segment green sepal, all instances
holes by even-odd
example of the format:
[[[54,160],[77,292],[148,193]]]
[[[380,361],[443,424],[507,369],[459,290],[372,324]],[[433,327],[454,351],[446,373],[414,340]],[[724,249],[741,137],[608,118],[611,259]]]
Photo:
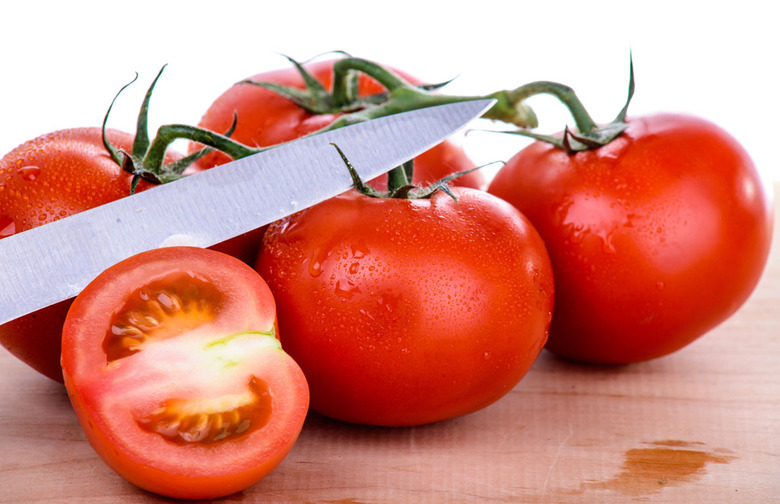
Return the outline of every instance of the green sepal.
[[[138,74],[118,91],[112,100],[104,117],[101,132],[102,142],[112,160],[118,164],[123,170],[133,175],[130,186],[130,194],[135,194],[138,184],[142,179],[155,184],[167,183],[182,177],[181,173],[194,162],[210,152],[211,148],[204,149],[168,164],[164,164],[165,150],[175,138],[170,135],[161,139],[160,131],[166,131],[175,130],[176,125],[161,127],[155,139],[151,142],[148,133],[148,118],[149,104],[155,87],[158,81],[167,65],[163,65],[145,94],[143,101],[138,114],[132,149],[132,153],[128,153],[116,147],[107,138],[107,125],[110,114],[116,101],[121,93],[138,79]],[[231,135],[235,128],[236,120],[234,115],[234,121],[227,134]],[[183,126],[189,130],[197,128]]]

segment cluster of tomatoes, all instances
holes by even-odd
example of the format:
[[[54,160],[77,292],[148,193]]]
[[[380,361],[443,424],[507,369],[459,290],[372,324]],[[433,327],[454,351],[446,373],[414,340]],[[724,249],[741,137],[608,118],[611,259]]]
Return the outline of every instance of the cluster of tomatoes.
[[[764,268],[771,240],[771,201],[747,153],[725,131],[699,118],[676,114],[627,118],[621,133],[601,147],[574,152],[537,140],[508,161],[489,184],[478,170],[453,180],[450,192],[437,191],[428,197],[370,197],[353,190],[256,231],[208,249],[175,247],[153,250],[124,260],[97,277],[78,297],[0,326],[0,340],[8,350],[53,380],[64,381],[82,426],[95,450],[124,478],[153,492],[180,498],[213,498],[246,488],[275,468],[295,443],[309,408],[341,421],[386,426],[419,425],[473,412],[500,399],[521,380],[544,347],[566,359],[597,363],[625,364],[660,357],[680,349],[730,316],[751,294]],[[98,128],[57,131],[21,145],[0,160],[0,238],[124,197],[155,186],[123,169],[106,148],[132,153],[135,135]],[[340,113],[314,113],[265,86],[238,84],[228,90],[207,110],[199,126],[251,147],[272,145],[312,133],[331,123]],[[413,184],[425,185],[474,166],[460,147],[446,141],[415,159]],[[253,80],[298,88],[305,84],[297,67],[256,75]],[[230,160],[221,152],[194,157],[186,173],[197,173]],[[329,89],[334,62],[307,65],[308,75]],[[357,82],[361,97],[385,92],[378,82],[362,74]],[[184,157],[171,152],[169,162]]]

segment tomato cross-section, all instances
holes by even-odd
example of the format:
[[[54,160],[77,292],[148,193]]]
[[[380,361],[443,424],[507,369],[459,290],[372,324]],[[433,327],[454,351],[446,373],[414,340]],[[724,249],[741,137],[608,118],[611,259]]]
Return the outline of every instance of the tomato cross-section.
[[[117,264],[98,276],[76,299],[69,311],[63,335],[63,373],[72,404],[92,446],[108,465],[127,480],[147,490],[175,498],[204,499],[228,495],[252,485],[276,467],[292,447],[299,434],[308,409],[309,389],[300,367],[282,350],[277,336],[275,302],[266,284],[252,268],[231,256],[206,249],[175,247],[145,252]]]

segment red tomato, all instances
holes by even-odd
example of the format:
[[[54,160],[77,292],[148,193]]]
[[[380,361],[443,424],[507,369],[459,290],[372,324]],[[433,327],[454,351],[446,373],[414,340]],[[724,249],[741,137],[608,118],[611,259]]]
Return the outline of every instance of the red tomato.
[[[266,232],[257,267],[277,299],[282,345],[303,369],[310,383],[312,408],[323,415],[348,422],[390,426],[418,425],[462,415],[490,405],[512,389],[526,373],[546,342],[553,301],[553,281],[549,259],[539,235],[521,214],[504,202],[484,192],[468,188],[452,188],[459,201],[439,191],[430,198],[413,200],[370,198],[351,191],[277,222]]]
[[[245,489],[272,471],[288,453],[300,433],[308,408],[308,387],[300,368],[281,348],[276,333],[274,300],[266,283],[250,266],[228,255],[200,248],[170,247],[141,253],[110,267],[85,288],[71,306],[64,326],[62,364],[66,387],[79,420],[94,450],[122,477],[144,489],[174,498],[207,499],[223,496]]]
[[[313,132],[331,123],[338,116],[331,114],[311,114],[275,92],[250,84],[237,84],[230,88],[213,102],[199,123],[200,127],[213,131],[223,132],[228,131],[237,113],[237,124],[231,138],[250,147],[268,146],[288,141]],[[471,169],[475,166],[462,149],[450,141],[445,141],[415,159],[414,182],[419,185],[427,185],[455,172]],[[255,81],[270,82],[304,89],[305,85],[297,69],[292,67],[258,74],[250,78]],[[305,65],[306,69],[328,89],[332,84],[332,70],[334,61],[325,61]],[[453,185],[478,188],[485,188],[485,179],[481,172],[475,171],[453,180]],[[362,96],[384,92],[385,88],[364,74],[360,74],[359,87]],[[231,159],[218,151],[203,158],[199,163],[200,167],[207,168],[227,162]],[[382,176],[370,184],[378,189],[386,189],[386,180]],[[417,80],[403,73],[397,73],[413,84],[421,84]],[[197,144],[191,144],[190,151],[197,150]]]
[[[128,195],[132,175],[122,170],[109,156],[102,143],[100,128],[79,128],[53,132],[22,144],[0,160],[0,239],[117,199]],[[0,341],[9,351],[41,373],[57,381],[63,381],[60,366],[60,342],[62,325],[71,299],[53,307],[41,310],[0,326]],[[120,131],[108,130],[108,138],[116,147],[131,152],[133,136]],[[136,189],[140,192],[152,185],[142,180]]]
[[[556,307],[547,348],[568,359],[598,363],[629,363],[661,357],[684,347],[734,313],[752,292],[765,266],[771,241],[772,216],[770,199],[747,152],[722,129],[702,119],[680,115],[664,114],[630,119],[627,130],[617,139],[596,150],[569,155],[555,147],[537,141],[513,157],[497,174],[488,191],[512,203],[530,219],[545,241],[553,263],[556,288]]]
[[[100,128],[79,128],[58,131],[44,135],[20,145],[0,160],[0,239],[32,228],[115,200],[129,195],[132,175],[122,169],[111,159],[103,145]],[[60,343],[62,326],[71,299],[43,309],[0,326],[0,343],[13,354],[41,373],[57,381],[63,381],[60,366]],[[250,233],[215,246],[218,250],[226,252],[248,261],[256,258],[257,238]],[[108,140],[119,149],[132,152],[133,136],[120,131],[108,130]],[[136,190],[140,192],[154,186],[142,179]],[[172,153],[165,159],[169,162],[181,156]]]

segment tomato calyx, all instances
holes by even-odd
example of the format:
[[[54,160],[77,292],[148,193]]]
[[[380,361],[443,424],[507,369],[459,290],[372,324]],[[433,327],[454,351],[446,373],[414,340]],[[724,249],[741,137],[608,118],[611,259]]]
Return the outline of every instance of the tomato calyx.
[[[451,81],[435,84],[413,85],[389,70],[377,64],[361,58],[355,58],[341,51],[335,51],[346,56],[335,62],[333,69],[333,91],[329,92],[305,67],[306,62],[300,62],[288,56],[283,56],[296,68],[305,85],[305,89],[270,82],[247,79],[237,82],[238,85],[246,84],[266,88],[282,96],[308,112],[314,114],[339,114],[355,112],[385,103],[392,99],[391,92],[402,87],[428,92],[444,87]],[[361,73],[370,76],[385,87],[388,91],[360,97],[358,90],[359,77]]]
[[[107,138],[107,123],[115,102],[123,91],[138,79],[138,74],[118,91],[108,108],[102,123],[102,136],[103,144],[111,158],[124,170],[133,174],[130,190],[130,194],[134,193],[141,179],[156,184],[167,183],[182,177],[184,169],[213,150],[207,147],[182,158],[168,163],[164,162],[167,148],[175,139],[186,135],[186,137],[211,136],[212,132],[191,126],[175,124],[161,126],[152,141],[148,132],[148,116],[149,104],[155,87],[166,65],[164,65],[160,70],[148,89],[146,93],[138,114],[132,152],[127,152],[114,146]],[[230,137],[235,128],[236,118],[224,136]]]
[[[593,120],[572,88],[560,83],[548,81],[539,81],[530,83],[513,90],[518,96],[514,98],[524,100],[539,94],[549,94],[554,96],[568,108],[575,121],[576,131],[566,126],[561,135],[549,135],[537,133],[527,128],[503,132],[527,137],[554,145],[562,149],[569,155],[584,151],[597,149],[611,142],[621,135],[627,127],[626,118],[628,108],[633,96],[635,88],[633,63],[631,59],[628,96],[624,106],[615,118],[609,123],[605,125],[599,125]]]
[[[360,176],[345,154],[335,143],[331,143],[342,158],[352,178],[353,186],[357,192],[369,197],[376,198],[403,199],[425,199],[430,198],[438,191],[442,191],[457,202],[457,197],[452,191],[448,184],[459,177],[484,167],[480,166],[453,173],[440,179],[426,187],[421,187],[410,183],[411,177],[411,161],[393,169],[388,175],[388,191],[382,192],[363,182]]]

